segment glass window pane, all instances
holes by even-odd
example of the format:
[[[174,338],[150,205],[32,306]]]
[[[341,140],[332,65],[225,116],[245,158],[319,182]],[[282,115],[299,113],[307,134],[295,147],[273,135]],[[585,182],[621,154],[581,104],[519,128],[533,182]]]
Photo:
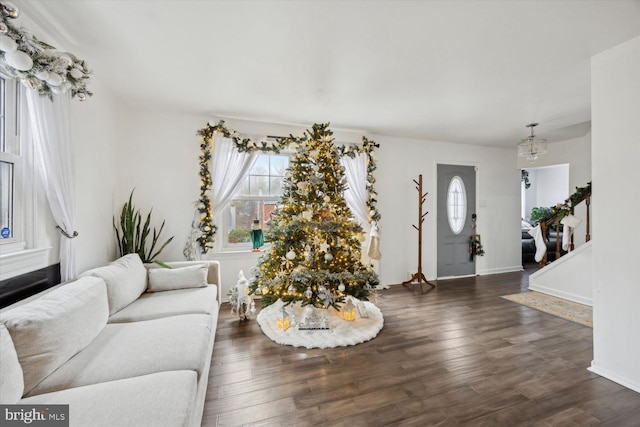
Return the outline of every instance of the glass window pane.
[[[458,176],[454,176],[451,180],[448,188],[447,197],[447,215],[450,228],[454,234],[460,234],[464,227],[466,219],[467,203],[466,191],[462,179]]]
[[[270,195],[273,196],[281,196],[283,192],[283,181],[284,181],[283,177],[271,177],[270,180]]]
[[[271,176],[284,176],[286,170],[289,164],[289,160],[288,156],[280,155],[271,155],[270,171],[269,172]]]
[[[7,152],[6,135],[6,83],[5,79],[0,77],[0,152]]]
[[[269,155],[259,154],[257,159],[250,172],[251,175],[268,175],[269,171]]]
[[[269,180],[268,176],[249,176],[250,193],[248,193],[252,196],[265,196],[269,194]]]
[[[13,164],[6,162],[0,162],[0,239],[13,237]]]
[[[257,202],[253,201],[234,201],[231,206],[227,210],[227,241],[234,244],[241,243],[250,242],[250,232],[253,219],[257,217]]]
[[[243,180],[240,187],[239,186],[238,193],[236,194],[243,196],[247,196],[250,194],[249,189],[249,176],[248,176],[243,179]]]

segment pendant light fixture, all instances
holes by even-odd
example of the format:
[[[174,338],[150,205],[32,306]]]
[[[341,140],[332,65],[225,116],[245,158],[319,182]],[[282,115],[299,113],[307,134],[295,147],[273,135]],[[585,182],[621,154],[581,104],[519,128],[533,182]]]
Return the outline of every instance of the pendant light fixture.
[[[531,135],[523,140],[518,145],[518,154],[520,157],[524,157],[531,163],[535,163],[539,155],[547,153],[547,139],[536,138],[534,134],[534,127],[538,125],[538,123],[532,123],[525,126],[530,128]]]

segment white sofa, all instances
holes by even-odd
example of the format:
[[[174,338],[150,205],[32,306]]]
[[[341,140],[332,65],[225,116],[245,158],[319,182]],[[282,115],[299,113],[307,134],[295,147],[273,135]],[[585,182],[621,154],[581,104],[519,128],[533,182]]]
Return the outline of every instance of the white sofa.
[[[170,262],[171,270],[153,264],[144,266],[136,253],[122,257],[107,266],[85,272],[77,280],[59,285],[0,311],[0,403],[25,405],[68,404],[70,426],[155,426],[200,426],[202,417],[220,302],[220,269],[217,261]]]

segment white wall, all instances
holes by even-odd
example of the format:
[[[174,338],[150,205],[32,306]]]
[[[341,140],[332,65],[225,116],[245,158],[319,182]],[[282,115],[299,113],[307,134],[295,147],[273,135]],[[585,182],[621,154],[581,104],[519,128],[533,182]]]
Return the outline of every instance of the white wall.
[[[423,271],[428,280],[434,280],[437,274],[436,215],[436,165],[440,163],[477,166],[477,232],[481,234],[485,255],[477,258],[476,273],[487,274],[521,269],[520,210],[520,173],[515,164],[515,151],[511,149],[490,148],[451,143],[372,135],[371,138],[382,145],[376,153],[378,166],[376,186],[379,194],[378,203],[382,217],[381,226],[381,251],[380,276],[382,284],[398,284],[408,279],[408,273],[417,271],[417,233],[411,224],[417,224],[417,195],[413,181],[423,174],[423,191],[428,192],[424,208],[428,214],[423,225]]]
[[[591,242],[579,247],[574,251],[551,263],[544,268],[538,270],[529,276],[529,289],[573,301],[582,304],[593,306],[593,278],[591,268],[593,260],[593,246]]]
[[[617,47],[594,56],[591,63],[592,79],[592,126],[593,138],[592,147],[594,190],[596,209],[593,219],[597,232],[593,241],[594,308],[594,357],[591,370],[640,392],[640,311],[638,307],[640,299],[640,265],[638,261],[637,240],[634,231],[640,209],[640,186],[637,179],[640,168],[640,142],[637,126],[640,115],[640,38],[636,38]]]
[[[113,197],[116,187],[117,178],[120,172],[118,159],[116,155],[116,147],[120,138],[118,128],[119,118],[117,113],[119,106],[116,100],[109,96],[109,92],[97,78],[93,78],[89,88],[96,94],[83,102],[73,101],[72,112],[72,124],[74,131],[76,195],[76,229],[79,234],[76,240],[76,264],[78,273],[113,260],[115,255],[115,241],[112,227]]]
[[[537,205],[550,207],[564,201],[569,195],[569,165],[566,164],[543,167],[537,169],[536,178],[537,181],[536,194]]]

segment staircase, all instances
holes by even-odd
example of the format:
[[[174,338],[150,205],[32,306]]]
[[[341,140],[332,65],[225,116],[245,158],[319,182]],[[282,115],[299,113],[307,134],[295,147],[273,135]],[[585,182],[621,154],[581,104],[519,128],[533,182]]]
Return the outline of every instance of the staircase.
[[[577,188],[576,192],[562,204],[557,205],[555,211],[550,218],[540,222],[543,237],[547,243],[550,230],[555,223],[555,227],[556,239],[556,248],[554,262],[548,262],[547,253],[539,264],[540,269],[529,276],[529,289],[587,305],[592,305],[593,295],[593,288],[591,267],[592,261],[591,226],[590,222],[591,182],[587,187]],[[562,227],[561,220],[568,212],[573,216],[578,208],[584,224],[585,237],[583,244],[577,246],[574,240],[575,234],[572,233],[568,252],[563,251],[559,231]]]
[[[562,240],[560,235],[560,231],[563,227],[560,220],[568,214],[574,215],[577,207],[585,203],[586,212],[585,231],[586,229],[585,239],[585,243],[591,241],[590,224],[591,185],[591,183],[584,187],[577,187],[576,192],[563,202],[552,208],[552,216],[539,222],[540,224],[543,238],[546,244],[549,240],[549,232],[555,232],[555,240],[556,244],[554,261],[558,260],[567,253],[562,250]],[[538,265],[541,269],[549,264],[548,252],[544,256]],[[575,251],[574,234],[570,236],[569,251]]]

